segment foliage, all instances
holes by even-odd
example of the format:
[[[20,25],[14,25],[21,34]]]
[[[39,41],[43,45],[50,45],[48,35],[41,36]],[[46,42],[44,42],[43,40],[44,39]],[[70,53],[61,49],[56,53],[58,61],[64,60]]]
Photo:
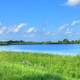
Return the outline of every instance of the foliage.
[[[61,41],[60,40],[56,41],[52,41],[40,42],[28,42],[20,40],[21,41],[12,41],[14,40],[6,41],[0,41],[0,45],[21,45],[32,44],[30,45],[35,44],[80,44],[80,40],[71,40],[71,41],[67,39],[65,39]]]
[[[57,55],[41,54],[37,53],[36,55],[36,53],[32,54],[34,53],[26,53],[22,52],[24,53],[18,52],[0,52],[0,80],[80,80],[80,56],[65,56]]]

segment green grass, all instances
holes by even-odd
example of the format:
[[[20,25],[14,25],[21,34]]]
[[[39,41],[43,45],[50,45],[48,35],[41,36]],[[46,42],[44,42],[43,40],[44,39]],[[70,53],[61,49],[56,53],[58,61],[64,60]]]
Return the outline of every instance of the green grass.
[[[39,54],[33,53],[35,54],[30,53],[26,53],[14,52],[0,52],[0,80],[80,80],[80,56],[65,56],[53,55],[43,54]]]

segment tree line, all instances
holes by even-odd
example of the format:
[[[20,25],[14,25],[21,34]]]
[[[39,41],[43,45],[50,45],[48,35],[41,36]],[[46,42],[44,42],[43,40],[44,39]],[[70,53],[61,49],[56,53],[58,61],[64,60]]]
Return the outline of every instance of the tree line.
[[[65,40],[60,41],[62,40],[54,41],[52,41],[40,42],[27,41],[22,41],[24,40],[17,41],[15,40],[16,41],[11,40],[7,41],[0,41],[0,45],[19,45],[24,44],[22,45],[29,44],[80,44],[80,40],[73,40],[63,39]]]

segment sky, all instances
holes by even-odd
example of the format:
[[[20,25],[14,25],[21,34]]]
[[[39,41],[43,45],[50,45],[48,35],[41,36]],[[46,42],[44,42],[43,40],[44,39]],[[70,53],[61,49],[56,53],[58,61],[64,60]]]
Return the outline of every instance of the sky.
[[[73,40],[80,39],[80,0],[0,0],[0,40],[16,40],[33,41],[51,41],[64,40],[62,39],[66,38],[70,40]]]

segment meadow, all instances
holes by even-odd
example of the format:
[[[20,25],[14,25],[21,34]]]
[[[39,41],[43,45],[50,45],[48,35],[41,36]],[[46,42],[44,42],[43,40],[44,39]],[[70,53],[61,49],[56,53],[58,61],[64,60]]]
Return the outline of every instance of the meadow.
[[[35,53],[19,52],[0,52],[0,80],[80,80],[80,58],[79,54],[78,56],[71,56],[55,55],[45,54]]]

